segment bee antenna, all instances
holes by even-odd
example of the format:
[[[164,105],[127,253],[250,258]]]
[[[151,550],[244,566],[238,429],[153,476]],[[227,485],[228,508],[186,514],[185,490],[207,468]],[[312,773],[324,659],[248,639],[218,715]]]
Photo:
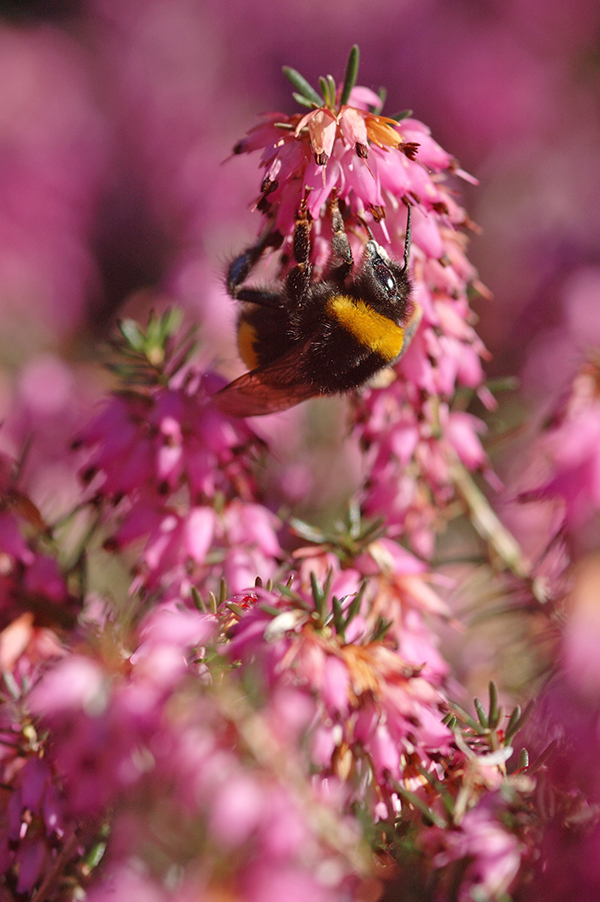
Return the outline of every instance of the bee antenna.
[[[411,243],[411,204],[408,203],[406,232],[404,250],[403,258],[404,270],[407,271],[408,269],[409,258]]]

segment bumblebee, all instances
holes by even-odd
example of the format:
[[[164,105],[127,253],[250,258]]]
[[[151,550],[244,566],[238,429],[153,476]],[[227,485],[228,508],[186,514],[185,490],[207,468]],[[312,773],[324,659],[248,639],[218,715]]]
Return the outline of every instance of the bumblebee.
[[[222,412],[239,417],[262,415],[284,410],[315,396],[344,393],[362,386],[379,371],[397,361],[405,350],[420,321],[420,310],[410,299],[411,288],[408,276],[408,264],[411,238],[409,205],[403,264],[390,259],[386,251],[370,236],[359,264],[355,265],[337,198],[331,200],[332,234],[330,256],[322,278],[314,281],[310,259],[310,226],[305,195],[296,218],[293,239],[294,264],[278,290],[247,287],[244,283],[273,238],[268,234],[232,262],[227,272],[227,289],[231,297],[243,304],[238,321],[238,352],[250,370],[220,390],[213,398]]]

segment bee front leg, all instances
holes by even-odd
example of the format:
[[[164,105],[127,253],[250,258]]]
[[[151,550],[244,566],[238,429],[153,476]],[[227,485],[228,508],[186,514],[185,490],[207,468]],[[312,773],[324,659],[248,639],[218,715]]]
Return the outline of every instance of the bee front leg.
[[[282,236],[270,228],[265,231],[256,244],[248,248],[231,262],[227,270],[226,287],[229,294],[233,299],[246,300],[242,295],[253,290],[241,288],[243,284],[267,248],[278,248],[282,242]]]
[[[328,271],[329,277],[337,281],[343,281],[352,269],[354,264],[352,253],[346,232],[342,215],[340,211],[337,195],[333,194],[331,201],[332,231],[331,253],[328,264]]]
[[[260,251],[255,246],[246,250],[231,262],[227,270],[226,283],[227,291],[232,298],[237,299],[241,286],[260,257]]]
[[[307,191],[302,199],[296,219],[293,240],[293,252],[296,263],[288,275],[286,282],[289,295],[296,301],[302,300],[309,291],[311,275],[310,254],[310,230],[311,226],[307,210]]]

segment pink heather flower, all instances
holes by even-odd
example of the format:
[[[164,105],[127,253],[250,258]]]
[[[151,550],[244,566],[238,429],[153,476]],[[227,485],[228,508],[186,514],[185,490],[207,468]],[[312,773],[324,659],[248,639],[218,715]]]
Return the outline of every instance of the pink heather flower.
[[[431,755],[448,753],[451,734],[442,721],[440,710],[443,698],[436,687],[442,667],[437,652],[427,653],[425,628],[421,628],[421,659],[415,669],[395,650],[387,646],[396,638],[391,631],[384,642],[370,641],[368,623],[372,623],[373,611],[387,612],[377,595],[364,594],[362,617],[363,626],[357,645],[326,629],[319,630],[310,614],[311,604],[305,596],[301,605],[263,590],[255,590],[256,606],[247,612],[240,612],[236,623],[228,629],[232,640],[223,649],[230,659],[259,672],[270,694],[281,686],[297,687],[313,699],[315,714],[310,739],[310,750],[324,780],[336,775],[347,781],[351,796],[371,806],[378,802],[360,776],[366,769],[372,772],[378,792],[388,798],[393,791],[393,782],[404,779],[405,756],[409,752],[418,754],[425,769],[432,766]],[[348,610],[354,595],[341,598],[341,611]],[[402,641],[403,626],[398,627],[399,637]],[[275,617],[272,608],[277,608],[282,612]],[[433,666],[427,670],[428,658]]]
[[[401,251],[401,241],[406,222],[402,199],[414,203],[413,237],[417,257],[424,251],[424,259],[445,257],[445,230],[464,222],[465,217],[438,176],[456,168],[453,160],[431,137],[426,126],[414,119],[397,121],[372,113],[369,108],[380,107],[379,97],[366,89],[355,86],[347,103],[337,110],[324,106],[305,115],[271,114],[235,147],[236,154],[263,148],[261,163],[265,171],[261,196],[257,205],[284,237],[291,236],[296,211],[305,186],[313,188],[308,197],[308,209],[318,231],[322,207],[334,190],[353,212],[368,219],[377,237]],[[464,274],[473,279],[473,268],[463,266]],[[454,248],[448,259],[457,257]]]
[[[456,411],[448,413],[446,422],[445,431],[449,444],[453,447],[462,463],[470,470],[474,470],[483,467],[488,461],[477,435],[485,431],[485,423],[468,413]]]
[[[337,124],[336,118],[332,111],[328,109],[321,108],[313,111],[302,118],[295,129],[295,138],[299,134],[303,127],[307,126],[310,140],[311,150],[318,165],[324,165],[330,158],[336,136]]]
[[[185,653],[195,646],[202,646],[215,638],[216,624],[215,618],[206,614],[185,609],[170,609],[162,607],[153,611],[145,621],[140,631],[141,643],[134,656],[134,661],[146,650],[166,645],[176,648]]]
[[[177,899],[204,898],[209,892],[235,884],[239,899],[253,899],[256,862],[266,869],[260,884],[266,889],[269,878],[283,873],[314,890],[315,898],[341,900],[338,887],[348,869],[341,849],[356,850],[358,835],[331,806],[326,807],[313,792],[293,747],[279,747],[260,711],[251,713],[253,727],[246,733],[246,704],[228,678],[223,684],[225,707],[220,709],[220,693],[207,693],[187,676],[169,696],[143,741],[149,767],[141,785],[125,787],[115,811],[111,844],[102,874],[118,876],[125,862],[150,865],[158,885],[166,886],[174,857],[179,861]],[[173,853],[164,846],[165,835],[156,825],[177,823],[177,838]],[[285,776],[289,767],[304,784],[299,794],[286,785]],[[337,828],[337,837],[331,844],[321,825],[322,817]],[[241,704],[230,710],[226,701],[231,688]],[[330,879],[320,878],[319,869],[329,861]],[[147,679],[134,663],[132,680]],[[281,772],[277,762],[285,762]]]
[[[0,872],[5,874],[12,868],[18,873],[18,893],[29,892],[45,872],[51,869],[54,857],[54,848],[64,835],[64,823],[62,811],[52,773],[47,761],[37,757],[29,757],[12,780],[12,792],[8,806],[8,828],[7,835],[13,849],[4,856],[0,856]],[[7,768],[2,779],[10,779]]]
[[[155,452],[146,423],[149,404],[142,399],[128,399],[117,396],[111,399],[99,416],[95,418],[82,434],[82,443],[96,448],[96,454],[90,467],[86,472],[86,478],[91,479],[99,469],[103,475],[102,492],[110,496],[127,493],[149,481],[154,475]]]
[[[67,715],[71,712],[84,710],[101,712],[105,707],[107,699],[106,692],[106,676],[101,666],[90,658],[72,655],[46,674],[43,679],[31,692],[28,703],[32,713],[49,717]]]
[[[274,576],[280,559],[283,555],[277,536],[279,521],[271,512],[259,505],[233,499],[219,514],[211,507],[203,505],[187,509],[172,509],[163,504],[160,496],[150,497],[143,495],[134,504],[108,542],[107,547],[111,550],[125,548],[142,536],[147,537],[136,568],[135,588],[160,589],[172,597],[189,598],[191,585],[217,590],[220,577],[224,576],[231,591],[238,592],[254,584],[257,574],[266,581]],[[217,557],[209,562],[209,554]]]
[[[598,454],[598,448],[600,444],[600,405],[595,404],[589,407],[582,415],[578,412],[552,434],[547,443],[554,474],[544,488],[547,493],[558,495],[564,499],[569,522],[575,528],[582,525],[600,507],[600,458]]]
[[[44,596],[55,603],[63,603],[67,601],[68,595],[66,583],[56,560],[46,555],[37,555],[26,571],[24,579],[24,589],[33,595]]]
[[[508,892],[519,870],[524,849],[516,836],[506,830],[494,814],[493,798],[491,803],[483,803],[468,811],[457,829],[451,830],[447,829],[431,828],[422,836],[420,843],[429,855],[433,854],[433,865],[438,868],[446,867],[453,862],[465,863],[466,868],[462,876],[458,898],[459,902],[469,902],[474,898],[498,899]]]
[[[450,610],[431,585],[431,578],[425,563],[419,560],[395,541],[382,537],[372,542],[355,560],[355,568],[347,567],[340,571],[338,559],[332,555],[316,555],[309,549],[297,551],[300,561],[299,572],[301,584],[307,592],[310,585],[310,574],[314,573],[320,582],[331,579],[331,592],[346,603],[360,590],[364,576],[377,577],[378,591],[372,602],[376,611],[392,624],[401,658],[415,665],[434,685],[441,686],[448,673],[448,666],[437,649],[437,641],[422,617],[426,613],[447,618]],[[344,634],[348,643],[360,643],[368,634],[367,618],[359,611]]]
[[[399,260],[403,255],[409,203],[412,209],[411,277],[413,301],[422,308],[422,323],[385,387],[364,390],[357,412],[357,435],[367,451],[369,480],[362,507],[367,513],[383,517],[398,535],[406,534],[413,548],[423,556],[431,556],[441,512],[454,498],[453,463],[458,459],[469,469],[487,469],[487,460],[477,434],[484,428],[476,418],[449,409],[448,403],[460,385],[478,393],[486,405],[494,404],[483,384],[482,359],[488,355],[474,330],[468,296],[469,288],[486,294],[465,254],[466,240],[460,228],[472,225],[446,180],[455,174],[470,179],[434,139],[425,125],[412,117],[396,121],[379,115],[381,101],[371,90],[355,86],[343,104],[340,86],[335,97],[326,98],[305,115],[271,114],[234,148],[238,154],[260,150],[264,178],[256,205],[266,220],[260,229],[270,228],[283,239],[283,247],[274,252],[282,278],[288,270],[295,216],[304,193],[312,220],[312,243],[315,278],[319,277],[329,256],[331,224],[328,203],[334,194],[342,201],[354,258],[358,260],[369,232]]]
[[[293,217],[305,184],[313,188],[308,201],[308,209],[314,220],[318,218],[321,205],[334,188],[343,200],[351,202],[358,212],[375,211],[376,218],[386,198],[380,187],[381,182],[386,188],[393,187],[396,195],[410,192],[410,172],[422,188],[420,165],[406,166],[414,159],[415,146],[403,137],[403,125],[354,106],[345,104],[338,113],[324,106],[304,116],[271,115],[265,123],[253,130],[235,148],[237,153],[250,152],[263,146],[262,162],[265,172],[262,194],[257,206],[265,213],[277,209],[275,225],[283,235],[290,234],[293,229]],[[405,164],[399,158],[388,174],[386,154],[398,147],[405,155]],[[430,199],[439,197],[431,182]]]
[[[189,377],[183,389],[158,389],[147,396],[115,396],[82,434],[80,443],[92,447],[93,453],[84,473],[86,480],[98,479],[94,484],[101,495],[109,498],[151,487],[160,494],[176,490],[182,481],[186,482],[194,499],[211,498],[218,491],[232,492],[232,481],[244,478],[245,467],[236,451],[250,441],[252,434],[242,422],[234,422],[221,414],[209,401],[209,394],[199,373]]]
[[[18,894],[29,892],[40,877],[49,856],[47,846],[41,837],[26,837],[19,847],[15,857],[15,862],[18,866],[18,878],[16,890]]]
[[[79,609],[79,600],[69,592],[64,574],[55,558],[38,550],[38,546],[47,550],[48,527],[37,508],[14,480],[10,460],[0,456],[0,492],[4,501],[4,510],[0,512],[0,661],[3,671],[12,673],[16,678],[32,679],[40,663],[62,654],[60,642],[51,627],[58,632],[73,625]]]
[[[37,677],[40,667],[46,663],[64,656],[65,649],[56,633],[50,629],[36,626],[34,614],[29,611],[17,616],[15,611],[10,613],[14,618],[0,633],[0,666],[3,672],[12,674],[16,679],[30,682]]]
[[[169,894],[155,881],[141,872],[134,862],[119,865],[121,866],[111,868],[104,878],[91,889],[87,898],[92,902],[130,902],[133,898],[139,902],[169,902]]]
[[[485,430],[483,422],[468,413],[449,410],[448,405],[434,395],[425,401],[419,400],[418,407],[402,403],[402,394],[411,395],[412,389],[397,382],[384,391],[369,390],[363,394],[359,429],[369,464],[369,480],[365,489],[364,510],[370,516],[384,516],[392,535],[406,534],[414,550],[425,558],[432,554],[437,523],[444,523],[441,514],[454,497],[453,469],[459,461],[468,469],[479,469],[489,474],[487,458],[478,436]]]
[[[33,564],[35,557],[22,535],[18,525],[16,517],[12,513],[4,512],[0,512],[0,551],[11,558],[24,564]]]

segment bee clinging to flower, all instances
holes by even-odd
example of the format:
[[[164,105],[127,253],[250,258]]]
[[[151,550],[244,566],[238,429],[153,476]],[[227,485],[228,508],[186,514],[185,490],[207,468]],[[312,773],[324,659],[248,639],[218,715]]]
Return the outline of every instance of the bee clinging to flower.
[[[310,261],[310,223],[305,195],[300,205],[293,234],[294,265],[277,291],[244,286],[245,281],[264,250],[264,240],[241,255],[229,267],[227,286],[232,297],[243,304],[238,323],[238,348],[249,371],[219,392],[214,400],[224,412],[237,416],[262,415],[285,409],[311,397],[347,392],[364,384],[380,370],[398,360],[408,343],[419,321],[419,309],[411,302],[408,269],[410,246],[410,206],[408,210],[403,263],[391,260],[384,248],[371,237],[367,242],[359,264],[355,264],[336,195],[330,203],[332,231],[330,256],[322,278],[313,281],[313,268]]]
[[[320,79],[321,95],[293,69],[284,70],[296,89],[294,99],[311,109],[307,114],[271,114],[235,146],[236,154],[262,149],[263,179],[255,207],[266,219],[260,239],[231,262],[225,282],[229,295],[241,305],[238,317],[238,349],[249,371],[216,394],[215,401],[224,412],[237,416],[251,416],[281,411],[313,396],[343,393],[363,386],[377,373],[402,357],[422,318],[417,298],[424,285],[427,261],[432,258],[444,268],[450,261],[446,244],[456,258],[461,252],[454,238],[456,226],[465,223],[464,214],[443,182],[444,169],[465,176],[451,157],[431,138],[428,129],[407,111],[394,118],[381,116],[382,98],[369,89],[355,86],[358,64],[358,47],[351,49],[344,82],[338,87],[331,76]],[[255,285],[260,262],[270,255],[276,266],[277,278],[264,287]],[[428,327],[440,322],[429,304],[425,319]]]

